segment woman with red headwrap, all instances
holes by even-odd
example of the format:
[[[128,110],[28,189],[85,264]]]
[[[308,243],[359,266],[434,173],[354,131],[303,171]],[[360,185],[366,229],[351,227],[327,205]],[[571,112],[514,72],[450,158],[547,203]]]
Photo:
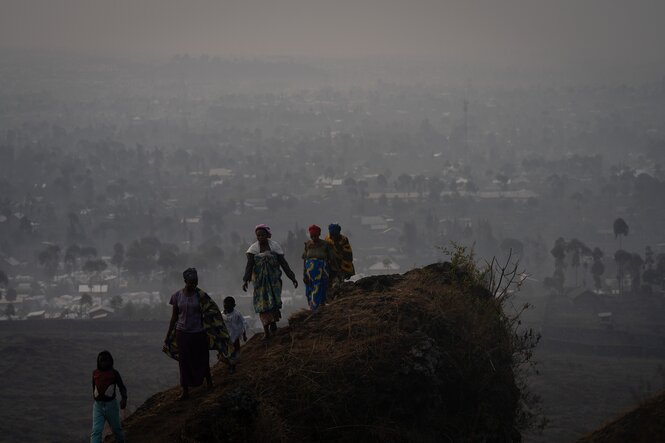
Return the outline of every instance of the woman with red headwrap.
[[[304,261],[304,273],[303,280],[306,285],[306,297],[310,308],[313,312],[320,306],[325,304],[327,293],[330,272],[337,269],[334,255],[330,244],[320,238],[321,228],[316,225],[311,225],[309,229],[310,240],[305,243],[305,247],[302,257]]]
[[[255,227],[255,233],[257,241],[250,246],[246,253],[247,263],[244,276],[243,291],[247,291],[249,280],[253,281],[254,290],[253,303],[255,312],[260,316],[265,331],[264,340],[277,330],[276,323],[280,320],[282,304],[281,298],[282,282],[281,277],[283,269],[288,278],[293,282],[295,288],[299,287],[298,283],[284,256],[284,252],[279,244],[271,239],[271,230],[267,225],[262,224]]]

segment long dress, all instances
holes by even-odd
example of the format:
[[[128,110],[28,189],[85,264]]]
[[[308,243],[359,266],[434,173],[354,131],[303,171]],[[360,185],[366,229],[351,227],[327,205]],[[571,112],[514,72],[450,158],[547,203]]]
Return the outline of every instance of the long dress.
[[[347,237],[341,234],[334,238],[328,234],[324,240],[330,244],[338,266],[338,271],[331,276],[331,280],[336,280],[341,281],[346,280],[355,275],[355,269],[353,263],[353,254],[351,246]]]
[[[229,357],[229,335],[225,326],[221,312],[216,304],[208,294],[200,288],[196,288],[196,295],[190,296],[195,298],[199,309],[194,309],[191,313],[200,317],[201,331],[192,333],[181,331],[176,328],[172,330],[166,339],[162,351],[179,362],[181,386],[195,387],[202,384],[204,376],[209,370],[209,350],[216,350],[221,357]],[[171,304],[177,304],[185,298],[182,291],[178,291],[171,298]]]
[[[325,304],[326,300],[330,276],[330,272],[336,268],[331,247],[327,242],[320,240],[317,242],[309,241],[305,243],[305,249],[302,256],[304,263],[304,274],[306,282],[305,292],[309,307],[313,311],[317,310],[319,306]]]
[[[284,252],[281,246],[275,241],[269,239],[267,249],[262,251],[258,241],[252,244],[246,252],[248,260],[245,272],[244,281],[252,280],[254,288],[253,299],[254,310],[259,316],[264,327],[277,322],[281,319],[282,302],[281,298],[282,286],[282,267],[290,280],[295,280],[295,276],[289,267],[284,257]]]
[[[282,302],[281,297],[282,285],[280,264],[276,254],[272,251],[268,251],[254,255],[253,282],[254,287],[253,302],[255,312],[259,314],[261,320],[263,325],[278,322],[281,318],[281,314]]]

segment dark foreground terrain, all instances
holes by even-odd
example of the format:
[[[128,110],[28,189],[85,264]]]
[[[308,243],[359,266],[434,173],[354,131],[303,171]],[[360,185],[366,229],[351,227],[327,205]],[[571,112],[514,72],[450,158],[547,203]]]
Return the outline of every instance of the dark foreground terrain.
[[[108,349],[114,354],[117,367],[123,375],[129,390],[128,412],[132,412],[150,396],[178,383],[177,364],[160,352],[165,326],[165,322],[140,322],[42,321],[0,322],[0,413],[1,442],[86,442],[91,422],[90,373],[94,367],[96,354],[103,349]],[[532,390],[543,397],[543,409],[550,423],[540,435],[529,433],[523,436],[526,442],[571,442],[595,429],[644,400],[663,387],[662,369],[665,363],[662,359],[597,355],[559,350],[553,351],[543,347],[534,354],[541,374],[532,377],[530,383]],[[252,364],[245,359],[244,365]]]
[[[449,263],[437,263],[399,275],[369,277],[340,286],[326,306],[315,312],[303,311],[290,316],[289,323],[265,344],[258,335],[247,343],[236,373],[231,375],[221,366],[212,371],[217,385],[211,390],[200,388],[190,401],[178,402],[178,388],[160,392],[149,399],[126,420],[127,439],[144,442],[308,441],[435,442],[442,440],[500,442],[517,441],[520,431],[521,393],[516,381],[512,357],[521,342],[515,341],[511,324],[503,314],[500,300],[476,283],[476,275],[468,266],[455,268]]]
[[[82,442],[88,440],[92,414],[91,373],[95,367],[97,353],[106,348],[113,354],[116,368],[121,372],[128,389],[129,400],[127,413],[131,412],[153,393],[178,383],[177,363],[160,352],[167,322],[63,321],[42,321],[0,322],[0,376],[2,380],[0,387],[0,442]]]
[[[544,413],[549,422],[541,435],[531,433],[524,436],[527,442],[550,443],[562,443],[574,441],[655,394],[657,390],[663,388],[663,379],[659,374],[665,363],[662,359],[608,356],[604,356],[540,349],[535,354],[540,374],[532,377],[530,383],[532,391],[542,397]]]

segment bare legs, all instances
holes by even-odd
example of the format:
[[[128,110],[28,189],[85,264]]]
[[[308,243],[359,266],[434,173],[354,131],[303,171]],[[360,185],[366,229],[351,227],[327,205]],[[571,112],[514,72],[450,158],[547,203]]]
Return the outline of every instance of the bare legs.
[[[263,325],[264,331],[264,340],[268,339],[276,333],[277,329],[276,321],[275,323],[274,321]]]

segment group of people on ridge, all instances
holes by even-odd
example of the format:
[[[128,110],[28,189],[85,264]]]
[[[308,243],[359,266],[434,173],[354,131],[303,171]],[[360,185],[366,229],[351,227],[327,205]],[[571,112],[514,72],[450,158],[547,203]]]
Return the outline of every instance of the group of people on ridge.
[[[224,299],[222,312],[207,293],[198,287],[198,275],[195,268],[188,268],[183,273],[184,287],[171,296],[172,313],[163,348],[164,353],[178,361],[182,392],[179,399],[183,400],[189,398],[189,388],[201,386],[205,380],[207,389],[213,387],[209,362],[209,350],[216,350],[219,358],[227,362],[231,371],[235,371],[235,367],[240,348],[240,337],[247,341],[247,324],[242,314],[235,309],[235,299],[229,296]],[[282,309],[282,270],[297,289],[299,283],[285,258],[285,254],[280,244],[272,239],[272,233],[269,225],[261,224],[255,227],[256,242],[252,243],[246,252],[247,261],[243,278],[242,290],[247,292],[249,281],[253,282],[253,306],[261,321],[264,331],[264,340],[268,339],[276,332]],[[302,255],[303,263],[303,281],[309,309],[315,311],[325,303],[329,289],[350,278],[355,274],[352,251],[348,238],[341,234],[340,224],[329,224],[326,238],[321,240],[321,227],[312,224],[308,229],[310,239],[305,243]],[[113,367],[113,360],[109,351],[103,351],[97,358],[97,369],[93,373],[93,391],[94,401],[91,443],[101,442],[104,421],[108,421],[118,442],[125,442],[115,393],[117,385],[121,394],[120,409],[125,409],[127,401],[127,392],[119,373]]]
[[[246,250],[247,262],[243,279],[243,290],[246,291],[251,280],[254,288],[253,299],[254,310],[259,315],[265,331],[264,339],[268,339],[276,329],[276,324],[281,317],[282,270],[297,289],[298,281],[285,258],[284,252],[280,244],[273,240],[271,230],[265,223],[255,227],[256,241]],[[352,250],[347,237],[341,234],[341,227],[337,224],[330,224],[329,234],[324,240],[320,238],[322,229],[315,224],[308,228],[310,240],[305,243],[302,255],[303,263],[303,279],[308,306],[313,311],[325,303],[329,287],[349,278],[355,274]]]

